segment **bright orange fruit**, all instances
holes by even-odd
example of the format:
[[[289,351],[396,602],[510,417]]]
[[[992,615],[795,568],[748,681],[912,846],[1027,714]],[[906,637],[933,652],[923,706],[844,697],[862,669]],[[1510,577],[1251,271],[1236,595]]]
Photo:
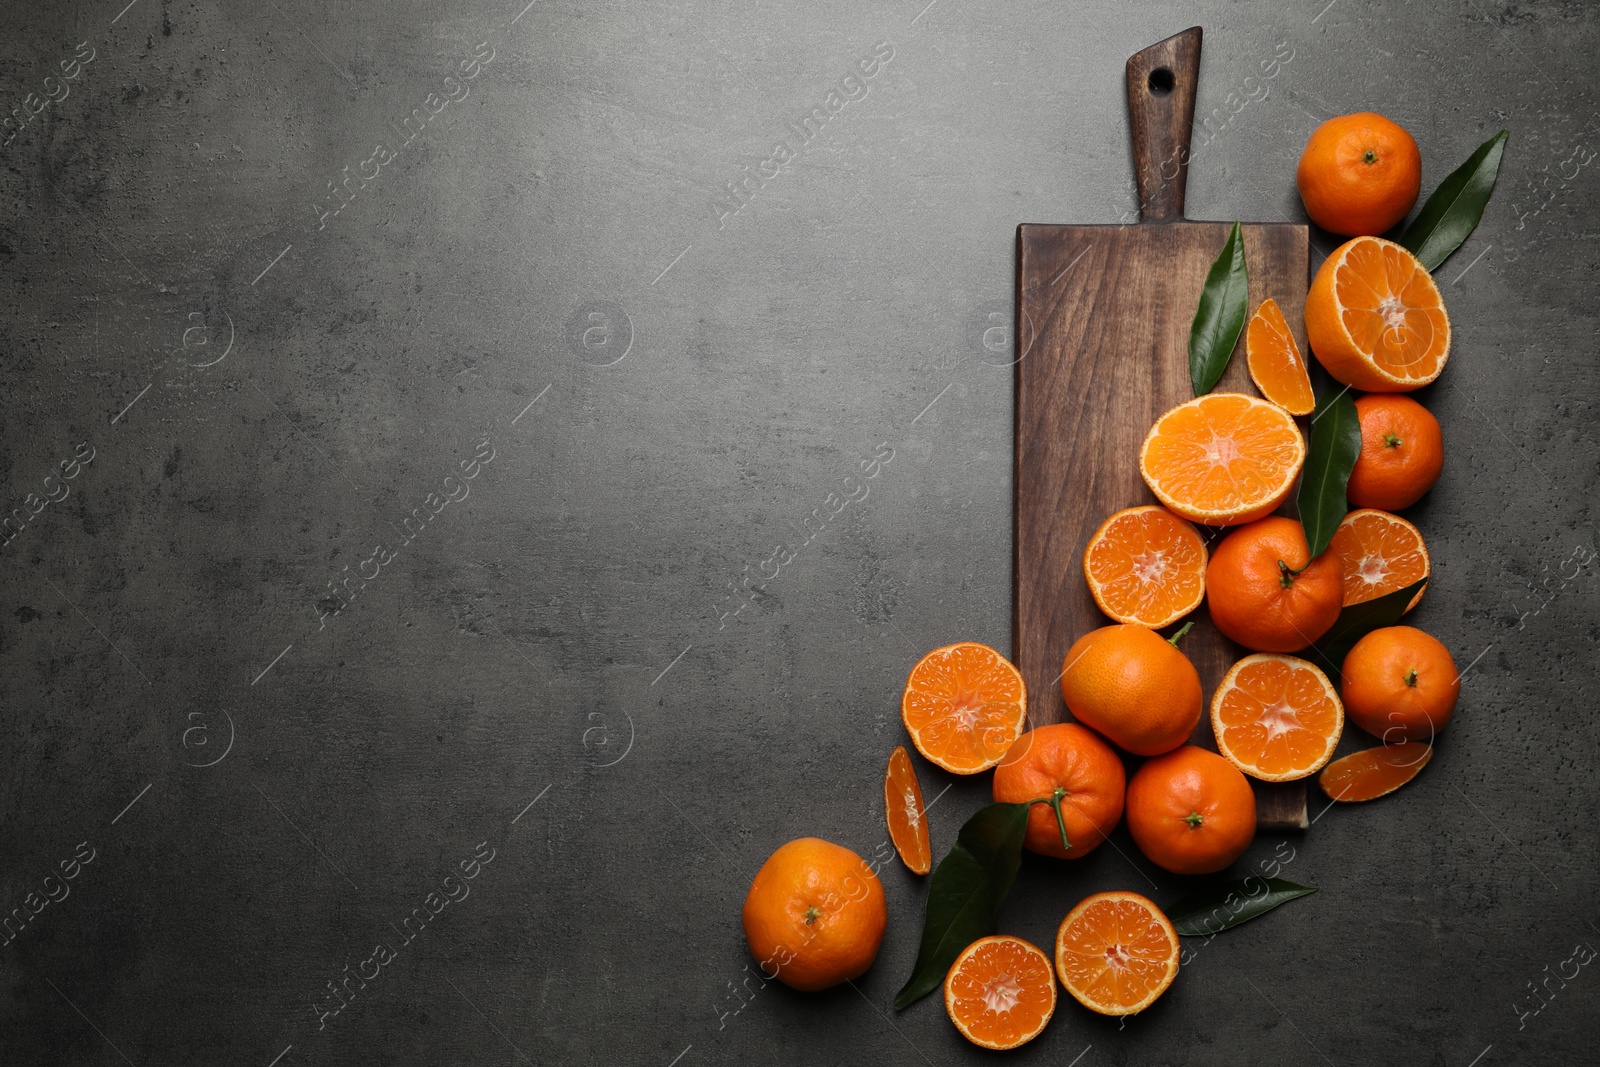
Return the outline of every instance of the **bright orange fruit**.
[[[1361,450],[1348,478],[1347,498],[1357,506],[1396,511],[1410,506],[1428,492],[1438,480],[1444,463],[1443,438],[1437,418],[1408,396],[1389,394],[1369,394],[1355,401],[1361,436]]]
[[[1430,559],[1420,531],[1407,520],[1380,510],[1361,509],[1348,513],[1334,534],[1329,548],[1341,560],[1343,572],[1343,606],[1368,601],[1403,588],[1430,575]],[[1425,585],[1408,604],[1407,611],[1415,607],[1425,591]]]
[[[1210,718],[1220,754],[1246,774],[1267,781],[1290,781],[1308,776],[1324,766],[1331,757],[1343,730],[1344,714],[1340,698],[1326,675],[1312,663],[1287,655],[1260,653],[1241,658],[1227,673],[1213,695]]]
[[[1122,814],[1126,781],[1124,766],[1115,751],[1093,731],[1075,723],[1057,723],[1040,727],[1023,734],[995,770],[991,789],[996,802],[1027,803],[1037,799],[1053,799],[1052,805],[1031,805],[1024,844],[1032,852],[1065,859],[1082,857],[1100,845],[1114,829]],[[1069,847],[1062,845],[1063,825]],[[1059,804],[1060,822],[1053,806]]]
[[[743,907],[742,922],[747,941],[764,975],[773,976],[796,990],[817,991],[861,976],[874,961],[887,925],[886,899],[880,881],[859,855],[842,846],[810,837],[793,840],[774,851],[755,876]]]
[[[1409,211],[1420,192],[1421,166],[1420,152],[1409,132],[1391,120],[1375,112],[1361,112],[1329,118],[1313,131],[1297,167],[1296,183],[1309,217],[1320,226],[1340,235],[1382,234],[1396,225]]]
[[[911,669],[902,698],[902,720],[917,750],[937,766],[956,774],[975,774],[993,767],[1001,760],[1024,729],[1026,714],[1026,688],[1022,676],[1006,658],[981,643],[963,642],[930,651]]]
[[[1094,630],[1075,641],[1066,655],[1060,682],[1063,700],[1075,718],[1132,754],[1149,756],[1169,751],[1189,740],[1203,712],[1202,687],[1196,667],[1173,643],[1146,627],[1129,624],[1115,624]]]
[[[1125,811],[1129,833],[1145,856],[1162,868],[1176,874],[1207,874],[1224,869],[1240,856],[1253,840],[1256,826],[1256,805],[1253,790],[1240,770],[1220,755],[1189,744],[1145,762],[1135,773],[1126,790]]]
[[[1450,722],[1460,693],[1460,676],[1450,652],[1441,642],[1418,628],[1403,625],[1380,628],[1365,635],[1347,653],[1341,669],[1341,690],[1347,713],[1357,726],[1390,744],[1399,740],[1430,741]]]
[[[1305,305],[1305,325],[1312,352],[1333,377],[1360,390],[1385,393],[1408,392],[1434,381],[1442,371],[1449,356],[1451,329],[1443,300],[1429,271],[1404,246],[1376,237],[1357,237],[1336,249],[1320,267],[1312,283]]]
[[[891,840],[900,858],[913,873],[924,875],[931,870],[931,846],[922,794],[913,764],[904,746],[896,746],[892,752],[887,766],[884,783],[886,821]]]
[[[1208,611],[1214,624],[1227,637],[1256,652],[1294,652],[1313,644],[1333,626],[1341,612],[1343,593],[1341,559],[1330,551],[1312,559],[1301,522],[1274,514],[1234,530],[1214,551],[1207,572]]]
[[[1089,1009],[1103,1015],[1120,1016],[1136,1013],[1158,1000],[1178,974],[1180,954],[1177,933],[1163,912],[1151,900],[1132,892],[1102,892],[1086,898],[1068,913],[1058,929],[1055,959],[1057,977],[1072,996]]]
[[[1003,1050],[1019,1047],[1040,1034],[1054,1013],[1057,997],[1050,961],[1042,950],[1021,938],[1001,935],[986,937],[972,943],[957,958],[947,974],[944,987],[945,1007],[953,1023],[968,1040],[986,1049]]]
[[[1282,312],[1274,299],[1266,298],[1258,307],[1248,324],[1246,332],[1247,363],[1250,376],[1265,398],[1296,416],[1308,415],[1314,410],[1315,400],[1307,365]]]
[[[1142,476],[1157,498],[1179,516],[1210,525],[1234,525],[1268,515],[1287,497],[1303,465],[1306,451],[1305,441],[1289,413],[1273,403],[1241,393],[1211,393],[1179,405],[1164,413],[1151,428],[1140,450],[1139,464]]]
[[[1350,802],[1368,801],[1391,793],[1414,778],[1431,759],[1432,746],[1422,742],[1407,741],[1397,744],[1380,746],[1353,753],[1327,765],[1319,777],[1319,785],[1332,800]]]
[[[1196,609],[1204,597],[1207,554],[1203,540],[1190,524],[1159,505],[1149,505],[1120,510],[1105,521],[1089,539],[1083,558],[1083,571],[1092,596],[1102,611],[1116,621],[1160,629]]]

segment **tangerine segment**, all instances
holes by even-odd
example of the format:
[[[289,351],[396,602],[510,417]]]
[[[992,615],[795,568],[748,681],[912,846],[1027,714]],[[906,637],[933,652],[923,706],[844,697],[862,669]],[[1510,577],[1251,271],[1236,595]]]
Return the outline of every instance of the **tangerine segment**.
[[[1021,938],[1001,935],[982,938],[968,946],[957,958],[947,974],[943,994],[948,1015],[965,1038],[984,1048],[996,1050],[1013,1049],[1031,1040],[1043,1030],[1054,1013],[1057,997],[1050,961],[1042,950]]]
[[[1403,588],[1430,575],[1430,560],[1424,541],[1417,527],[1405,519],[1377,509],[1359,509],[1346,515],[1332,538],[1331,548],[1343,565],[1343,606],[1365,602]],[[1405,608],[1408,612],[1417,605],[1426,589],[1424,585]]]
[[[931,844],[925,816],[925,808],[919,782],[905,746],[896,746],[892,752],[887,766],[884,783],[886,821],[891,840],[900,858],[913,873],[924,875],[931,870]]]
[[[937,766],[956,774],[975,774],[997,765],[1023,731],[1026,715],[1026,687],[1018,670],[995,650],[976,642],[963,642],[937,649],[924,656],[910,672],[902,698],[902,720],[917,750]]]
[[[1318,271],[1307,297],[1305,313],[1307,334],[1315,356],[1337,380],[1370,392],[1406,392],[1433,381],[1441,373],[1449,354],[1451,327],[1442,299],[1430,272],[1404,246],[1376,237],[1357,237],[1336,249]]]
[[[1095,602],[1106,615],[1119,622],[1158,628],[1168,625],[1197,608],[1203,598],[1205,570],[1208,557],[1203,540],[1190,524],[1159,505],[1149,505],[1120,510],[1107,519],[1089,539],[1083,558],[1083,572]]]
[[[1163,912],[1150,900],[1133,892],[1104,892],[1085,898],[1065,917],[1058,931],[1055,960],[1057,974],[1063,986],[1084,1006],[1100,1014],[1116,1016],[1129,1015],[1147,1008],[1170,986],[1179,969],[1179,945],[1176,931]]]
[[[1328,763],[1341,735],[1345,716],[1337,692],[1325,674],[1310,662],[1288,655],[1257,653],[1241,659],[1227,673],[1213,695],[1210,718],[1219,752],[1244,773],[1265,781],[1292,781],[1310,775]]]
[[[1266,298],[1259,306],[1249,322],[1246,332],[1247,365],[1251,378],[1265,398],[1296,416],[1308,415],[1314,410],[1315,400],[1307,366],[1282,311],[1274,299]]]
[[[1383,745],[1357,752],[1328,764],[1319,777],[1319,785],[1330,798],[1337,801],[1354,802],[1368,801],[1389,794],[1414,778],[1431,759],[1432,746],[1422,742],[1408,741],[1399,744]]]
[[[1238,393],[1212,393],[1178,405],[1161,416],[1149,432],[1139,454],[1140,471],[1152,491],[1169,509],[1190,520],[1215,525],[1232,525],[1251,521],[1271,513],[1288,495],[1305,461],[1306,443],[1289,413],[1265,400]]]

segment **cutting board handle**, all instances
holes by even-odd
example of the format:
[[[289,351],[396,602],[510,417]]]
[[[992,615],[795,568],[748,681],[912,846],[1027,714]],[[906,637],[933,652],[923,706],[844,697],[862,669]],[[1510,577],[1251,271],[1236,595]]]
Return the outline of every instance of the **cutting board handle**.
[[[1184,217],[1186,179],[1201,51],[1202,28],[1197,25],[1132,55],[1126,62],[1126,85],[1135,175],[1142,221],[1176,221]]]

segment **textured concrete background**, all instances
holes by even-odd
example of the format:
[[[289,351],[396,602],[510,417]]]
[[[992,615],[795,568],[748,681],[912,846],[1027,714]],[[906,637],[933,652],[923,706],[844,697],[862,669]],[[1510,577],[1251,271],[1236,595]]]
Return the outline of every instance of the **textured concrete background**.
[[[1065,1064],[1574,1063],[1600,1020],[1600,972],[1581,966],[1596,928],[1596,494],[1597,7],[1583,0],[1081,4],[830,0],[802,5],[522,2],[3,0],[0,96],[13,119],[0,155],[4,506],[27,520],[0,555],[0,674],[5,716],[0,904],[31,917],[0,949],[0,1057],[15,1064],[979,1063],[932,997],[898,1016],[887,1005],[915,957],[922,887],[895,864],[885,868],[892,924],[876,967],[854,987],[808,998],[754,979],[737,916],[750,876],[780,841],[815,833],[872,855],[883,840],[880,783],[905,672],[921,651],[962,638],[1009,647],[1012,259],[1018,221],[1117,222],[1133,212],[1121,72],[1126,55],[1195,22],[1207,30],[1188,209],[1192,217],[1300,220],[1292,166],[1319,119],[1370,107],[1404,122],[1423,148],[1426,190],[1501,126],[1513,132],[1495,197],[1478,232],[1438,274],[1457,332],[1450,368],[1422,397],[1446,427],[1444,479],[1412,515],[1429,537],[1436,577],[1416,617],[1469,666],[1457,719],[1422,778],[1390,801],[1328,812],[1305,836],[1259,838],[1238,871],[1277,858],[1320,893],[1194,949],[1170,994],[1124,1029],[1064,1002],[1049,1030],[1017,1059]],[[1045,945],[1068,907],[1091,890],[1132,887],[1169,903],[1185,890],[1118,839],[1073,867],[1028,860],[1003,927]],[[875,47],[893,55],[809,141],[795,128]],[[941,854],[988,785],[964,781],[939,800],[930,821]],[[360,972],[372,977],[346,1004],[328,985]],[[750,175],[748,206],[732,215],[726,184]],[[794,156],[761,175],[780,141]]]

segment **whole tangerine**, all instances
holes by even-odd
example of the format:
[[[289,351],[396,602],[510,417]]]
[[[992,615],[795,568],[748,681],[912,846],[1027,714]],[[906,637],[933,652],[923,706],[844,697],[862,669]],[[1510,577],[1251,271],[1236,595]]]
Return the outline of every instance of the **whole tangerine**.
[[[1310,135],[1297,167],[1296,182],[1308,215],[1319,227],[1344,236],[1378,236],[1394,227],[1412,208],[1420,192],[1421,166],[1420,152],[1409,132],[1391,120],[1375,112],[1361,112],[1327,119]]]
[[[743,907],[742,921],[747,941],[766,978],[775,978],[797,990],[818,991],[862,975],[874,961],[887,925],[886,899],[880,881],[859,855],[845,847],[812,837],[795,839],[778,848],[756,873]]]
[[[1122,814],[1126,777],[1120,757],[1099,735],[1076,723],[1059,723],[1040,727],[1022,734],[995,770],[992,786],[995,802],[1024,803],[1045,799],[1049,804],[1035,804],[1030,810],[1024,845],[1035,853],[1065,859],[1082,857],[1097,847],[1115,827]],[[1058,805],[1061,819],[1058,824],[1056,810]]]
[[[1224,869],[1250,845],[1255,832],[1256,808],[1254,794],[1245,776],[1222,756],[1193,746],[1185,746],[1146,762],[1134,775],[1127,789],[1126,812],[1130,834],[1145,856],[1162,868],[1177,874],[1206,874]]]
[[[1404,740],[1428,742],[1450,722],[1460,693],[1460,677],[1449,650],[1434,637],[1415,627],[1401,625],[1377,629],[1362,637],[1347,653],[1342,669],[1341,693],[1348,717],[1362,729],[1392,744]]]
[[[1206,574],[1207,600],[1212,621],[1224,635],[1253,651],[1287,653],[1302,650],[1324,635],[1338,618],[1343,604],[1342,564],[1336,553],[1326,552],[1311,560],[1303,528],[1297,520],[1271,515],[1241,527],[1226,538],[1213,553]]]
[[[1354,401],[1361,429],[1361,451],[1351,471],[1347,487],[1347,498],[1359,507],[1395,511],[1412,505],[1436,483],[1443,466],[1442,434],[1438,420],[1419,403],[1407,396],[1395,394],[1369,394]]]
[[[1076,718],[1127,752],[1148,756],[1170,751],[1189,739],[1199,721],[1202,710],[1201,683],[1194,665],[1175,645],[1148,628],[1133,624],[1116,624],[1094,630],[1077,640],[1066,655],[1060,685],[1065,704]]]

